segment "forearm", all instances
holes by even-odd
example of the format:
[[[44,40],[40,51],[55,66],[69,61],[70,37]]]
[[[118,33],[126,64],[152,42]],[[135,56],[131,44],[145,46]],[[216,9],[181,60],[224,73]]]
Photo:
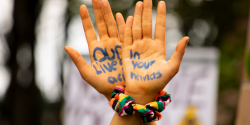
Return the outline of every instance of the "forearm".
[[[110,125],[158,125],[157,122],[156,122],[145,123],[143,124],[140,116],[137,112],[135,115],[131,115],[123,116],[122,117],[117,114],[119,113],[115,113],[113,118],[110,124]]]
[[[151,123],[147,123],[144,125],[158,125],[157,122],[149,122]]]
[[[117,112],[115,112],[114,116],[110,124],[111,125],[143,125],[140,115],[137,113],[134,115],[119,116]]]

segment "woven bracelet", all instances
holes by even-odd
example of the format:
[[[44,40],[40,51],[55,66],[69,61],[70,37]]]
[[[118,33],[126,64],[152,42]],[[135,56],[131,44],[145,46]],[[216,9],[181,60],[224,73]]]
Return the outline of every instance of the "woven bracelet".
[[[134,99],[130,96],[124,94],[125,88],[125,86],[116,86],[112,93],[110,102],[109,103],[110,107],[114,110],[120,115],[118,116],[124,116],[130,114],[128,115],[133,115],[137,112],[141,115],[142,121],[143,123],[155,121],[160,120],[162,116],[161,116],[160,112],[162,112],[165,108],[171,101],[170,94],[169,94],[163,90],[158,93],[156,97],[154,102],[151,102],[145,105],[135,104],[134,103]]]

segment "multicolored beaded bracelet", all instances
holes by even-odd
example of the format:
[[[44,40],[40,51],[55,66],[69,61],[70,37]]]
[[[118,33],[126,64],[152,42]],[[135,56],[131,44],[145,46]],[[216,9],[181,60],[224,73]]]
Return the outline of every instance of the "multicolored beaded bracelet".
[[[143,123],[155,121],[160,120],[162,116],[161,116],[160,112],[162,112],[165,108],[171,101],[170,94],[169,94],[163,90],[158,93],[156,97],[154,102],[151,102],[145,105],[135,104],[134,103],[134,99],[130,96],[124,94],[125,88],[125,86],[116,86],[112,93],[110,102],[109,103],[110,107],[114,109],[119,115],[120,116],[124,116],[130,114],[128,115],[133,115],[137,112],[141,115],[142,121]]]

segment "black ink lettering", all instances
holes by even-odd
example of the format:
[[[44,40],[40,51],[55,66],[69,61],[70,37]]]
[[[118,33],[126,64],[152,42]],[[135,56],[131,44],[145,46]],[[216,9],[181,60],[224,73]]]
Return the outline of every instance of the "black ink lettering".
[[[134,74],[136,73],[131,72],[131,79],[133,79],[133,76],[136,80],[140,80],[138,78],[138,75]]]
[[[132,59],[133,55],[132,50],[130,50],[130,59]]]
[[[135,52],[134,54],[134,58],[135,60],[137,55],[139,60],[140,59],[140,55],[139,52]]]
[[[138,68],[143,68],[143,62],[139,62],[138,64]]]
[[[159,70],[158,72],[157,70],[156,75],[159,75],[155,78],[157,79],[161,78],[162,75]]]
[[[117,79],[121,82],[122,81],[121,77],[121,73],[120,75],[119,73]]]
[[[150,80],[154,80],[155,78],[155,72],[153,72],[150,76]],[[152,77],[153,77],[153,78],[152,79]]]
[[[124,72],[122,72],[122,76],[124,81],[125,81]]]
[[[98,71],[94,64],[93,63],[93,67],[94,67],[97,74],[98,75],[102,73],[99,69]]]
[[[116,54],[117,54],[117,58],[120,59],[119,53],[117,49],[120,48],[121,50],[121,46],[119,45],[118,44],[115,48]]]
[[[134,58],[135,60],[137,55],[138,59],[140,59],[140,55],[139,52],[135,52],[133,56],[133,53],[131,49],[130,52],[130,59],[132,59],[134,55]]]
[[[116,71],[116,68],[113,67],[117,65],[117,61],[112,61],[110,64],[108,61],[107,65],[108,65],[107,67],[104,63],[103,66],[106,70],[110,72],[115,71]]]
[[[116,71],[116,68],[113,67],[117,65],[117,61],[113,61],[112,60],[111,65],[112,70]]]
[[[122,57],[119,61],[119,64],[122,65]]]
[[[145,62],[143,66],[144,66],[145,69],[148,69],[149,67],[149,62]]]
[[[137,66],[140,70],[140,68],[148,69],[150,65],[151,67],[155,62],[155,60],[154,60],[150,62],[136,62],[132,61],[133,68],[134,70]]]
[[[146,81],[147,80],[148,82],[149,78],[149,75],[145,75],[147,76],[144,76],[143,80]]]
[[[111,61],[112,61],[116,58],[115,57],[117,53],[117,58],[120,59],[120,54],[119,56],[118,48],[122,49],[121,48],[120,44],[119,46],[118,44],[113,50],[111,47],[111,51],[113,55],[111,57],[109,56],[106,48],[105,49],[99,48],[101,47],[96,47],[93,52],[93,57],[95,61],[103,62],[104,61],[107,59]],[[96,52],[99,51],[103,54],[103,56],[99,61],[96,57]]]
[[[100,64],[100,66],[101,68],[104,73],[106,73],[106,72]]]
[[[115,49],[114,51],[111,47],[111,51],[113,55],[111,58],[108,54],[107,52],[107,59],[111,61],[115,59]],[[106,48],[105,49],[106,51]]]
[[[133,69],[135,69],[137,65],[137,61],[136,63],[133,61],[132,60]]]
[[[155,60],[154,60],[150,62],[150,66],[152,66],[155,62]]]
[[[98,51],[98,50],[102,52],[104,56],[104,57],[99,60],[101,62],[105,61],[106,59],[107,52],[106,47],[104,51],[102,48],[98,47],[96,47],[93,52],[93,56],[94,60],[98,61],[98,59],[96,57],[96,51]]]
[[[116,83],[117,81],[118,80],[114,77],[109,76],[108,78],[108,82],[112,84]]]

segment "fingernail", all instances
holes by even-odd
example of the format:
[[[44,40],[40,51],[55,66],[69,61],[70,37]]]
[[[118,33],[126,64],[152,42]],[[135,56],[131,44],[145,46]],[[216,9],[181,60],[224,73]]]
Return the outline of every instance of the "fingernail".
[[[139,7],[141,7],[142,6],[142,2],[140,0],[139,3],[138,1],[136,5]]]
[[[186,41],[186,45],[187,45],[189,41],[189,37],[186,36],[187,40]]]

